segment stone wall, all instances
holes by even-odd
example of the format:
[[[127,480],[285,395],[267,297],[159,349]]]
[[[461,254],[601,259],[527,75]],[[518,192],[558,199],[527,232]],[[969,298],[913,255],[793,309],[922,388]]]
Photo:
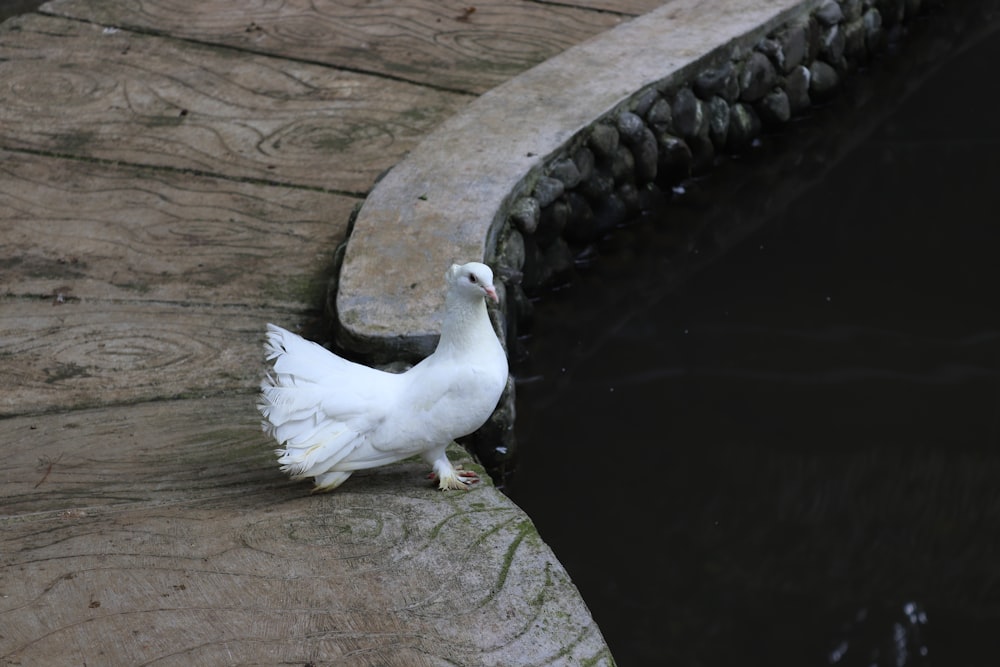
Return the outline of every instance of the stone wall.
[[[666,89],[654,86],[637,93],[623,109],[596,121],[590,129],[568,144],[566,152],[554,157],[534,183],[530,194],[513,202],[493,253],[493,264],[509,278],[510,316],[515,318],[527,304],[524,294],[549,286],[571,268],[579,251],[666,195],[670,188],[711,168],[717,156],[739,153],[766,131],[772,131],[837,93],[843,78],[872,58],[887,42],[887,34],[921,9],[921,0],[829,0],[809,14],[773,31],[747,52],[736,52],[718,66],[698,72],[681,85]]]

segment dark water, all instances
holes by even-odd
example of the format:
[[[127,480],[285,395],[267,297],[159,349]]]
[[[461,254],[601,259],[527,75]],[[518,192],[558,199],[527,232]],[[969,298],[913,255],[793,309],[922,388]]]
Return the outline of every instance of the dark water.
[[[34,11],[46,1],[44,0],[0,0],[0,22],[17,15],[29,13]]]
[[[1000,122],[1000,21],[992,3],[969,2],[956,22],[946,12],[912,25],[899,48],[859,75],[838,101],[691,184],[663,211],[600,243],[597,262],[580,269],[568,287],[540,297],[536,322],[517,372],[519,462],[506,491],[525,509],[578,585],[621,667],[649,665],[1000,665]]]

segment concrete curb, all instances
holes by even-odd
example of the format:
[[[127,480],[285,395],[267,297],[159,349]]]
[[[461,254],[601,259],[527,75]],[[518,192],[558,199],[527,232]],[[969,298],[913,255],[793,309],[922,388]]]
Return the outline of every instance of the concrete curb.
[[[477,98],[467,108],[438,127],[380,181],[359,210],[344,255],[335,301],[337,339],[343,346],[376,359],[419,358],[431,352],[436,341],[443,302],[442,274],[455,261],[490,259],[512,203],[531,190],[546,165],[584,141],[586,130],[603,118],[629,108],[645,90],[673,87],[701,71],[750,51],[759,40],[783,24],[809,14],[821,0],[766,0],[750,3],[735,0],[678,0],[574,47]]]

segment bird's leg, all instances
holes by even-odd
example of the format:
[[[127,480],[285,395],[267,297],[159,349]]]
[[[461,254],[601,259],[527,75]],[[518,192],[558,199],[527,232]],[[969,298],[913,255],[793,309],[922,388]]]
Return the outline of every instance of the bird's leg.
[[[433,466],[434,470],[427,478],[438,480],[438,485],[441,490],[455,489],[468,490],[470,485],[479,482],[479,475],[473,471],[466,471],[461,469],[461,466],[453,466],[445,454],[442,455],[433,461]]]

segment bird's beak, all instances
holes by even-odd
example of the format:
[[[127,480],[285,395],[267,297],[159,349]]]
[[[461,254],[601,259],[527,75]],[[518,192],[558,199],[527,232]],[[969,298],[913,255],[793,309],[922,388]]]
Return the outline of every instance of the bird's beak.
[[[498,296],[495,287],[491,286],[487,286],[483,289],[485,289],[486,293],[494,302],[498,303]]]

